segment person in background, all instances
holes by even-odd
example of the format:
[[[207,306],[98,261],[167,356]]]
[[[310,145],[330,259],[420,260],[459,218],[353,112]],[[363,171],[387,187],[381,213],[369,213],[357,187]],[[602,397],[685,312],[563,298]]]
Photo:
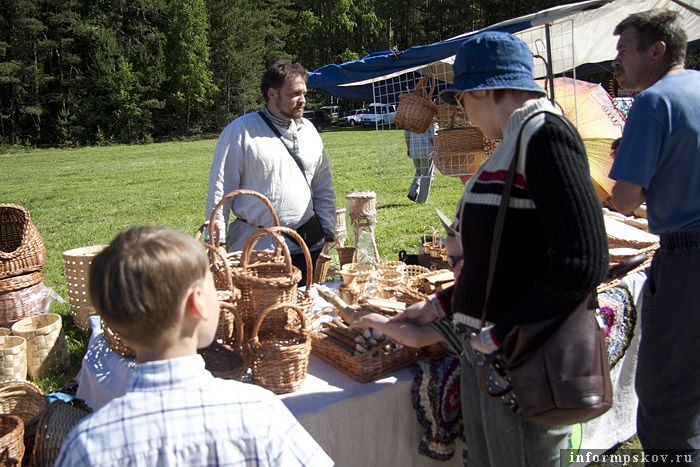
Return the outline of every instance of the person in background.
[[[503,32],[483,31],[472,35],[464,41],[454,60],[454,84],[441,92],[441,99],[451,105],[458,105],[483,132],[486,138],[501,140],[497,148],[468,181],[456,210],[456,232],[465,256],[456,284],[412,306],[391,320],[393,325],[404,324],[404,329],[423,346],[442,339],[451,351],[461,356],[461,402],[467,453],[466,464],[478,466],[559,466],[561,451],[567,449],[571,426],[546,427],[525,421],[520,414],[516,397],[511,392],[502,399],[495,399],[485,394],[480,385],[480,371],[487,355],[499,349],[506,335],[516,325],[558,316],[565,317],[602,281],[608,270],[608,243],[600,204],[591,180],[585,148],[579,134],[562,120],[561,113],[546,97],[546,92],[535,83],[533,76],[533,55],[526,44],[515,36]],[[493,232],[509,165],[518,154],[513,190],[508,207],[489,301],[485,309],[487,322],[481,327]],[[503,388],[509,381],[491,368],[489,383]]]
[[[215,378],[206,370],[204,360],[196,351],[213,342],[219,320],[219,303],[207,255],[202,245],[191,236],[171,229],[150,226],[131,228],[121,233],[93,259],[89,274],[89,290],[92,301],[101,319],[120,335],[135,352],[137,362],[126,394],[111,401],[79,422],[66,437],[56,461],[56,466],[203,466],[224,465],[279,466],[330,466],[334,463],[299,423],[279,398],[266,389],[250,384]]]
[[[660,247],[654,255],[642,296],[641,315],[641,333],[635,383],[638,400],[637,425],[639,439],[646,453],[666,450],[693,453],[692,459],[680,458],[674,465],[697,465],[697,451],[700,446],[700,368],[695,360],[700,350],[700,289],[697,285],[697,274],[700,269],[700,71],[684,69],[687,39],[679,14],[668,10],[651,10],[628,16],[615,27],[613,34],[618,37],[616,58],[612,61],[614,77],[624,89],[642,91],[634,98],[609,176],[616,181],[612,191],[613,206],[626,215],[645,202],[649,231],[660,236]]]
[[[261,111],[248,113],[232,121],[222,132],[217,142],[210,171],[208,193],[206,204],[206,218],[210,219],[214,209],[226,194],[236,189],[248,189],[260,193],[269,199],[282,225],[296,230],[304,239],[312,255],[312,264],[315,264],[325,241],[333,241],[335,233],[336,211],[336,200],[330,168],[321,138],[311,122],[302,117],[305,104],[307,70],[297,63],[277,61],[268,68],[262,79],[261,89],[265,104]],[[215,222],[229,252],[241,250],[247,237],[260,226],[268,227],[273,225],[272,214],[258,198],[242,195],[227,200],[217,214]],[[306,263],[302,248],[288,241],[293,265],[302,271],[301,285],[306,283]],[[257,249],[273,248],[274,238],[265,237],[256,244]],[[230,212],[235,214],[236,220],[229,225]]]
[[[426,132],[420,134],[404,131],[404,137],[407,148],[407,155],[412,159],[415,169],[414,177],[407,196],[410,200],[420,204],[427,202],[434,174],[434,165],[432,156],[434,139],[436,134],[437,127],[437,123],[433,123]]]

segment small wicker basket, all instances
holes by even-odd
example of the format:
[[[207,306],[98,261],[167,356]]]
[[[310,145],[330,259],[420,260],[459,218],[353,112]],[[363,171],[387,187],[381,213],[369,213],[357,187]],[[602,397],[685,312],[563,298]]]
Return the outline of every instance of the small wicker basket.
[[[46,249],[41,236],[32,222],[29,213],[24,207],[14,204],[0,204],[0,279],[17,276],[43,270],[46,260]]]
[[[246,195],[253,196],[261,200],[270,212],[274,226],[279,226],[280,224],[278,216],[268,198],[256,191],[245,189],[238,189],[227,193],[217,204],[213,210],[208,224],[209,242],[213,246],[218,247],[222,241],[221,234],[215,221],[219,211],[227,201],[240,195]]]
[[[0,414],[0,460],[3,466],[18,466],[22,465],[25,450],[24,439],[24,425],[21,419],[16,416],[8,414]]]
[[[105,245],[94,245],[92,246],[82,247],[69,250],[63,252],[65,267],[66,284],[68,293],[71,312],[76,327],[86,333],[90,332],[89,320],[90,316],[96,315],[96,311],[90,298],[88,284],[90,265],[95,256],[105,248]]]
[[[26,340],[22,336],[2,335],[0,338],[0,380],[25,380],[27,375],[27,363]]]
[[[49,405],[49,399],[41,393],[40,389],[34,384],[28,381],[16,380],[0,381],[0,413],[8,414],[18,416],[24,423],[24,444],[27,449],[31,451],[33,444],[37,426],[40,416]]]
[[[70,365],[69,355],[67,349],[67,345],[60,315],[53,313],[46,313],[23,319],[15,323],[11,328],[12,334],[26,338],[27,344],[27,373],[32,378],[36,378],[42,375],[67,369]]]
[[[255,323],[251,338],[247,344],[248,360],[251,366],[253,383],[266,388],[277,394],[283,394],[296,391],[302,387],[306,378],[311,347],[311,340],[303,310],[295,304],[281,303],[270,307],[263,311]],[[275,329],[268,327],[266,331],[261,332],[261,324],[268,315],[277,311],[281,311],[285,313],[296,312],[301,324],[298,329],[290,329],[291,325]]]
[[[435,80],[432,75],[426,74],[418,80],[413,91],[399,95],[399,102],[397,107],[394,121],[397,127],[414,133],[421,134],[426,132],[430,127],[437,112],[437,106],[432,100],[432,96],[435,90]]]

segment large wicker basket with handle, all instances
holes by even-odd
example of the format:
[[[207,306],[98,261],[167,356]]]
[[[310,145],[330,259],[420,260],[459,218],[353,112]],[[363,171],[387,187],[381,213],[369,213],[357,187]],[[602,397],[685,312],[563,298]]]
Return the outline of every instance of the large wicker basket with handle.
[[[311,340],[304,315],[304,311],[295,304],[287,303],[280,303],[265,309],[255,322],[251,337],[247,344],[248,360],[251,366],[253,383],[266,388],[278,394],[290,393],[300,389],[305,381],[308,367],[308,361],[311,349]],[[262,322],[273,312],[282,312],[286,315],[290,313],[296,313],[299,319],[299,326],[286,325],[276,328],[265,326],[266,331],[261,330]]]
[[[7,278],[40,271],[44,268],[46,260],[46,252],[44,243],[39,233],[30,218],[29,212],[22,206],[14,204],[0,204],[0,279]]]
[[[291,255],[281,233],[266,229],[259,229],[249,236],[244,244],[239,266],[231,268],[233,282],[240,291],[240,297],[237,302],[246,336],[250,336],[250,331],[263,310],[271,306],[282,303],[289,303],[296,304],[298,293],[298,283],[301,279],[301,271],[292,265]],[[284,258],[284,263],[274,261],[268,262],[259,261],[254,263],[250,262],[251,253],[257,241],[267,235],[271,235],[276,238],[276,247]],[[278,320],[283,324],[287,322],[287,313],[279,312],[273,314],[266,325],[275,326],[274,322]]]
[[[418,134],[425,133],[430,127],[437,112],[437,107],[432,98],[435,88],[435,80],[432,75],[426,74],[418,80],[413,91],[399,95],[399,102],[397,107],[394,121],[397,127]]]

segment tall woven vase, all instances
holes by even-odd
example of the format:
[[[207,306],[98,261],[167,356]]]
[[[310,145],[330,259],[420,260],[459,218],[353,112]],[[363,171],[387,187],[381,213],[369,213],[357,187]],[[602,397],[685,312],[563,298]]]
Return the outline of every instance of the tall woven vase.
[[[12,334],[26,338],[27,345],[27,373],[32,379],[48,373],[65,370],[70,365],[65,336],[60,315],[51,313],[32,316],[16,322],[12,327]]]
[[[95,315],[96,311],[89,296],[88,281],[90,265],[95,255],[102,251],[106,247],[103,245],[95,245],[93,246],[83,247],[65,251],[63,253],[65,268],[66,283],[70,306],[72,316],[77,327],[82,331],[86,333],[90,331],[89,320],[90,316]]]

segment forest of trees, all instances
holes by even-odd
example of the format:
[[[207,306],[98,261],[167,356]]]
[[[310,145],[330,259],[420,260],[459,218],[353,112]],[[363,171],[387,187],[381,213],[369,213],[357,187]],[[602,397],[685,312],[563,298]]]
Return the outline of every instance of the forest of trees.
[[[297,60],[310,70],[329,64],[360,58],[370,52],[431,43],[507,19],[571,1],[537,0],[0,0],[0,145],[69,146],[120,143],[140,143],[220,131],[230,119],[261,106],[260,78],[268,63],[280,57]],[[308,108],[326,103],[330,96],[310,92]]]

